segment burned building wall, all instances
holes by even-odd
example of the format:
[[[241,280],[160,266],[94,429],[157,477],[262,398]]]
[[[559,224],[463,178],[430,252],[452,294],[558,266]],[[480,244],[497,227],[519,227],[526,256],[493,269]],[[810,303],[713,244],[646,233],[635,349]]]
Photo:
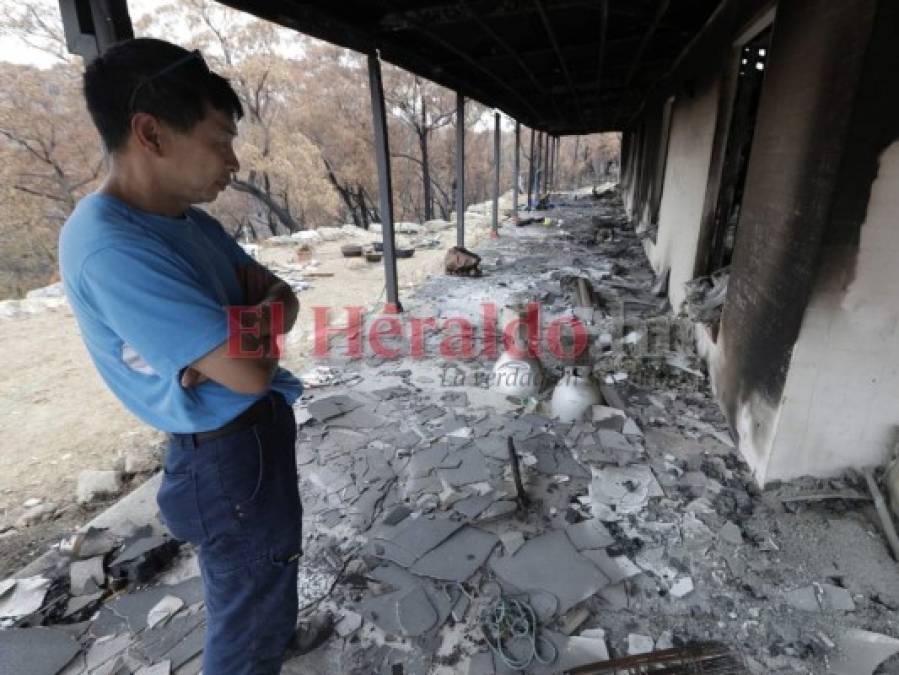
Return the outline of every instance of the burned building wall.
[[[899,66],[899,5],[881,2],[876,17],[828,223],[824,235],[818,271],[790,363],[776,431],[765,474],[770,478],[788,478],[804,474],[827,475],[851,467],[882,464],[896,440],[895,428],[899,421],[899,340],[895,339],[899,320],[899,184],[899,94],[894,85]]]
[[[813,291],[826,288],[826,281],[816,281],[823,242],[846,245],[864,212],[873,171],[870,151],[854,161],[847,150],[855,137],[866,134],[862,121],[852,122],[878,4],[877,0],[854,0],[835,4],[821,0],[782,0],[778,4],[759,102],[736,234],[728,293],[719,327],[701,335],[701,349],[708,360],[713,387],[739,441],[739,447],[760,481],[794,472],[817,473],[800,456],[786,432],[775,463],[770,461],[781,414],[801,414],[785,407],[784,389],[806,306]],[[696,102],[689,116],[684,108],[675,112],[662,201],[658,240],[647,248],[657,271],[677,267],[678,273],[668,286],[676,310],[686,270],[704,271],[727,134],[728,100],[734,90],[727,71],[740,35],[774,5],[744,1],[725,3],[647,106],[647,115],[660,111],[666,96],[691,88],[701,98],[707,92],[695,83],[718,80],[717,115],[709,115],[708,101]],[[621,186],[633,216],[648,212],[646,189],[637,190],[637,179]],[[693,135],[701,143],[689,151],[677,147],[694,124]],[[683,181],[681,171],[700,172],[706,164],[706,181]],[[845,180],[855,196],[840,198],[838,187]],[[646,151],[631,156],[647,168]],[[674,195],[685,210],[675,215]],[[880,95],[868,84],[873,101]],[[632,166],[631,175],[639,177],[639,167]]]
[[[715,390],[738,437],[741,450],[762,484],[768,477],[768,464],[790,358],[815,275],[822,238],[827,225],[876,6],[874,0],[833,3],[822,0],[783,0],[778,6],[768,69],[761,95],[729,285],[719,334],[710,365]]]
[[[685,297],[684,284],[693,278],[699,238],[701,218],[714,134],[719,95],[717,77],[698,86],[692,87],[675,98],[672,113],[659,216],[658,231],[655,241],[647,240],[645,244],[650,263],[657,274],[669,273],[669,298],[676,313]]]

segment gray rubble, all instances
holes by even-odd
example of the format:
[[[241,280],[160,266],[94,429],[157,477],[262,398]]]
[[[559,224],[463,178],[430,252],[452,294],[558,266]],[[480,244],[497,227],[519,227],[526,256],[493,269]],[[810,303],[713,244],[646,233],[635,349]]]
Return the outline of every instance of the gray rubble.
[[[527,625],[538,649],[525,672],[550,673],[611,658],[701,643],[724,644],[753,673],[869,672],[896,666],[899,569],[877,531],[863,482],[852,476],[783,485],[761,492],[738,454],[694,352],[689,321],[668,323],[670,340],[655,345],[650,323],[669,319],[668,306],[653,293],[654,276],[614,194],[600,200],[561,201],[550,213],[565,226],[503,227],[500,238],[478,247],[482,277],[434,277],[403,299],[407,315],[423,317],[467,317],[477,326],[481,302],[510,307],[524,298],[540,303],[545,323],[575,314],[564,278],[584,277],[596,302],[587,326],[590,363],[605,400],[587,418],[565,424],[551,416],[551,385],[530,399],[507,398],[490,389],[489,376],[497,354],[484,353],[484,335],[475,330],[472,359],[446,358],[440,330],[424,334],[425,358],[343,357],[340,337],[332,343],[333,355],[310,371],[315,381],[297,405],[297,454],[304,511],[304,556],[298,583],[303,611],[332,610],[338,615],[336,636],[319,650],[286,663],[283,673],[513,673],[485,643],[483,617],[500,602],[512,600],[527,604],[535,619]],[[19,652],[39,635],[11,630],[50,630],[60,659],[71,652],[65,673],[85,673],[93,667],[120,673],[199,673],[205,624],[201,588],[189,546],[180,549],[155,532],[139,532],[124,541],[97,530],[61,543],[58,563],[43,576],[0,586],[0,610],[16,609],[0,636]],[[558,379],[569,361],[548,350],[539,354],[545,371]],[[525,499],[517,496],[507,448],[511,437],[517,453]],[[596,236],[613,223],[613,237]],[[180,564],[189,573],[172,576]]]

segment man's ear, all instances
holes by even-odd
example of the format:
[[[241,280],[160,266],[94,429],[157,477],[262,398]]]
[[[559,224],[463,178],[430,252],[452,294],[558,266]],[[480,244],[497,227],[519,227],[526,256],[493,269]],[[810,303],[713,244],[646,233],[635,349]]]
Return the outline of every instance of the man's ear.
[[[158,155],[162,155],[162,129],[160,123],[154,116],[147,113],[139,112],[134,114],[131,120],[131,129],[135,139],[139,146],[145,150],[153,154]]]

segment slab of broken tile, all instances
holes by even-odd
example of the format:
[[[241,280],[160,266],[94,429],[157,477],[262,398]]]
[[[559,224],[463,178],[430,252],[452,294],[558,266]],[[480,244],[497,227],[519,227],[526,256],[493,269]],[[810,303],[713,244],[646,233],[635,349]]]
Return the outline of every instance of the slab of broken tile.
[[[415,574],[441,580],[461,582],[465,581],[483,565],[498,542],[496,535],[474,527],[464,527],[417,560],[409,571]]]
[[[105,556],[99,555],[89,559],[73,561],[70,566],[70,587],[72,595],[83,595],[92,593],[96,593],[100,586],[105,585],[106,575],[103,563]]]
[[[176,659],[170,655],[175,648],[198,630],[205,632],[204,626],[205,616],[201,613],[183,613],[174,617],[166,624],[140,634],[137,644],[137,649],[152,663],[168,659],[172,661],[172,668],[176,669],[180,663],[176,663]],[[182,663],[193,655],[184,658]],[[191,651],[191,647],[185,651]],[[184,656],[182,652],[179,656]]]
[[[98,603],[105,593],[101,591],[89,594],[70,597],[67,602],[63,617],[68,618],[90,606]]]
[[[473,496],[464,498],[457,501],[452,506],[453,510],[469,519],[473,519],[477,517],[493,503],[497,500],[497,495],[491,492],[486,494]]]
[[[481,651],[472,655],[467,670],[468,675],[494,675],[496,672],[494,665],[494,660],[493,653],[488,651]]]
[[[20,618],[36,612],[42,606],[51,582],[49,578],[35,576],[16,579],[8,579],[3,582],[3,591],[0,595],[0,618]]]
[[[615,540],[604,525],[597,519],[589,519],[576,523],[570,524],[565,527],[565,531],[574,546],[578,551],[582,551],[586,549],[600,549],[614,544]]]
[[[462,461],[462,457],[454,456],[448,457],[450,451],[448,445],[444,443],[437,443],[429,447],[417,449],[413,452],[405,469],[406,475],[415,478],[426,476],[439,467],[444,468],[451,468],[458,467]]]
[[[626,456],[638,452],[635,448],[627,439],[623,434],[618,431],[610,429],[599,429],[596,433],[597,442],[608,452]]]
[[[390,531],[381,530],[377,537],[373,540],[375,555],[408,568],[426,553],[440,544],[464,526],[464,520],[444,517],[433,517],[421,516],[417,518],[407,518]]]
[[[400,593],[396,600],[395,609],[400,634],[405,636],[414,637],[426,633],[436,627],[438,620],[438,615],[427,594],[422,587],[415,587]]]
[[[475,446],[470,446],[448,454],[443,463],[458,460],[459,464],[453,468],[440,467],[436,470],[440,479],[451,486],[461,486],[479,482],[489,478],[490,473],[483,455]]]
[[[327,421],[328,427],[336,427],[350,429],[372,429],[380,427],[387,423],[389,419],[371,412],[360,405],[361,406],[338,416],[330,417]]]
[[[193,577],[177,584],[169,585],[159,585],[123,595],[108,603],[105,608],[109,610],[116,616],[124,618],[130,631],[135,633],[139,632],[147,627],[147,620],[150,610],[169,594],[180,599],[187,607],[203,600],[202,582],[200,577]]]
[[[172,595],[166,595],[149,610],[147,618],[147,627],[151,629],[162,623],[167,621],[184,607],[184,601],[179,597]]]
[[[584,550],[580,553],[596,565],[609,580],[610,586],[642,573],[642,570],[625,556],[610,557],[605,549],[597,549],[593,550]]]
[[[165,660],[153,665],[143,667],[134,673],[134,675],[171,675],[171,661]]]
[[[508,438],[503,436],[495,435],[489,435],[484,437],[475,439],[474,444],[484,455],[502,461],[509,461],[508,444]]]
[[[440,417],[446,414],[446,410],[440,406],[434,405],[431,405],[415,410],[414,413],[415,418],[420,422],[426,422]]]
[[[205,622],[198,625],[164,655],[166,659],[170,660],[172,669],[177,672],[185,664],[203,651],[205,642],[206,627]]]
[[[626,436],[638,436],[642,437],[643,433],[639,426],[632,418],[628,417],[625,422],[623,427],[620,432]]]
[[[422,438],[418,433],[413,430],[407,430],[393,437],[392,440],[393,445],[398,448],[407,449],[411,448],[417,445],[421,442]]]
[[[339,637],[347,637],[357,631],[361,626],[363,622],[363,618],[361,614],[347,609],[341,610],[341,616],[335,624],[335,631]]]
[[[499,499],[495,501],[476,518],[476,522],[486,523],[506,517],[514,513],[518,510],[519,506],[517,502],[511,499]]]
[[[43,627],[32,628],[11,628],[0,630],[0,672],[18,675],[42,675],[58,673],[79,654],[81,648],[77,641],[65,632]]]
[[[510,556],[513,555],[524,545],[525,541],[523,534],[519,531],[515,530],[510,530],[508,531],[500,532],[498,536],[503,545],[504,551],[506,556]]]
[[[90,647],[86,655],[86,666],[90,672],[113,659],[114,659],[128,649],[132,643],[133,638],[129,633],[124,633],[119,635],[103,637],[96,640]]]
[[[642,464],[623,466],[610,466],[592,470],[593,478],[590,485],[590,497],[593,502],[613,508],[616,514],[632,514],[640,512],[650,498],[663,497],[664,493],[648,465]]]
[[[545,447],[538,449],[535,453],[537,461],[535,468],[541,473],[549,475],[565,474],[574,478],[590,478],[590,471],[575,460],[569,449],[562,447]]]
[[[832,675],[870,675],[877,669],[879,665],[899,651],[899,639],[886,635],[850,627],[835,637],[836,649],[830,656],[830,666],[828,673]]]
[[[413,392],[410,388],[400,385],[396,385],[388,387],[375,390],[370,393],[380,400],[385,401],[395,398],[404,397],[409,395]]]
[[[607,429],[617,432],[621,432],[627,419],[625,413],[616,408],[598,404],[592,406],[591,417],[594,429]]]
[[[608,584],[608,580],[596,566],[577,551],[563,531],[553,531],[528,540],[514,555],[498,558],[490,564],[496,574],[519,588],[544,590],[559,599],[558,611],[564,613],[573,606],[589,597]]]
[[[319,422],[323,422],[339,415],[347,413],[363,405],[362,402],[355,399],[347,395],[340,394],[324,398],[314,400],[307,404],[307,409],[310,415]]]
[[[73,535],[78,541],[76,548],[72,553],[78,558],[82,559],[105,555],[112,551],[120,544],[120,540],[114,535],[104,528],[89,527],[83,534],[79,533]]]

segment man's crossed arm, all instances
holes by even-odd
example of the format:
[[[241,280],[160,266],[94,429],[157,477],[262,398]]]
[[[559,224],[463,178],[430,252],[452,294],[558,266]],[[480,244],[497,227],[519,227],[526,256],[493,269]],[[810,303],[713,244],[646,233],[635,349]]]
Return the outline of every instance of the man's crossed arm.
[[[237,275],[244,293],[245,303],[257,310],[246,313],[251,316],[255,315],[261,322],[259,336],[241,333],[241,349],[247,351],[257,351],[262,348],[262,356],[250,358],[233,356],[228,340],[185,368],[181,377],[182,386],[191,387],[210,379],[238,393],[255,394],[265,393],[278,366],[280,354],[271,352],[275,337],[271,331],[280,329],[285,333],[289,332],[295,324],[299,310],[299,302],[289,285],[255,261],[238,268]],[[283,323],[279,326],[272,326],[271,307],[279,303],[283,309]]]

